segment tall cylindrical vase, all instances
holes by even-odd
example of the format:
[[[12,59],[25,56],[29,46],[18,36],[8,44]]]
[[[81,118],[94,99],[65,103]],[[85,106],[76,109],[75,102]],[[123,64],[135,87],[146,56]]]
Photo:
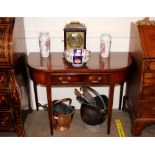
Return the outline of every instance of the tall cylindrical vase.
[[[42,58],[43,57],[48,57],[50,52],[50,37],[48,32],[41,32],[39,38],[39,45]]]
[[[111,47],[111,38],[110,34],[106,33],[108,34],[101,34],[100,41],[100,49],[101,57],[109,57],[109,55]]]

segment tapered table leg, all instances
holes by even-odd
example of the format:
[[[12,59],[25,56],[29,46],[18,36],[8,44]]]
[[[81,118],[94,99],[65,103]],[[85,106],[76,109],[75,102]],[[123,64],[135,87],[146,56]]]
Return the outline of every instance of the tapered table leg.
[[[124,85],[124,83],[125,82],[121,83],[120,88],[120,92],[119,105],[119,110],[123,109],[121,108],[122,106],[122,98]]]
[[[107,134],[110,134],[111,123],[112,113],[113,102],[114,88],[114,84],[111,83],[110,85],[109,94],[109,99],[108,110],[108,114],[107,127]]]
[[[52,106],[53,108],[52,104],[52,100],[51,89],[51,85],[46,85],[47,98],[48,102],[48,115],[50,126],[50,131],[52,136],[53,134],[53,122],[52,124],[53,118],[53,110]]]
[[[36,105],[37,112],[39,109],[39,107],[38,109],[39,105],[38,100],[37,87],[37,85],[34,81],[33,83],[34,87],[34,92]]]

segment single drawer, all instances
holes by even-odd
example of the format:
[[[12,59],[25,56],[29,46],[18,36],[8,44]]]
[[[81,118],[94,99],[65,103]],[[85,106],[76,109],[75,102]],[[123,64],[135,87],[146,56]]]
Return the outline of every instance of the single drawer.
[[[5,91],[1,92],[0,90],[0,110],[5,109],[3,110],[10,109],[10,97],[11,97],[9,92],[3,92]]]
[[[0,127],[12,127],[13,125],[13,119],[11,113],[12,112],[1,112],[0,110]]]
[[[148,61],[144,61],[144,71],[155,71],[155,60],[150,60]]]
[[[147,72],[149,73],[144,73],[143,83],[146,84],[155,85],[155,73]]]
[[[105,74],[107,73],[103,74],[93,74],[89,75],[91,74],[87,75],[83,75],[83,81],[84,83],[93,84],[108,84],[110,81],[110,74]]]
[[[151,99],[155,99],[155,86],[146,86],[142,88],[142,96],[141,94],[142,99],[148,98]]]
[[[155,118],[155,104],[153,103],[148,103],[150,102],[146,103],[144,106],[143,104],[140,106],[138,112],[139,110],[140,117],[142,117],[147,118],[147,117],[151,118]]]
[[[51,83],[54,85],[71,85],[76,84],[74,85],[78,84],[82,84],[82,75],[78,75],[66,74],[68,75],[62,74],[52,74],[51,77]]]
[[[9,80],[9,71],[0,71],[0,87],[4,87],[8,86]]]

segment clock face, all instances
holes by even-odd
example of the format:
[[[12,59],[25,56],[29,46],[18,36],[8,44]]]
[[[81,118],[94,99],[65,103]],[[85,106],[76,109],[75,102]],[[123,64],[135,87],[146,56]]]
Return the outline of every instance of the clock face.
[[[67,49],[72,48],[84,48],[84,32],[67,32],[66,39],[66,44],[67,46],[66,47]]]

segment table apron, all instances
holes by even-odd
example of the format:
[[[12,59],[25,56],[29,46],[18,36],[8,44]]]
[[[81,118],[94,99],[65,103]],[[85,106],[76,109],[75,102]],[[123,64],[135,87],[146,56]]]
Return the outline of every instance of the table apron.
[[[83,84],[94,85],[109,85],[110,83],[111,82],[115,84],[121,84],[127,77],[127,70],[118,72],[106,73],[70,73],[49,73],[41,71],[33,70],[32,73],[30,69],[30,76],[33,81],[38,84],[45,85],[47,84],[47,80],[50,75],[50,80],[49,84],[54,85],[60,86],[73,85],[79,85]]]

